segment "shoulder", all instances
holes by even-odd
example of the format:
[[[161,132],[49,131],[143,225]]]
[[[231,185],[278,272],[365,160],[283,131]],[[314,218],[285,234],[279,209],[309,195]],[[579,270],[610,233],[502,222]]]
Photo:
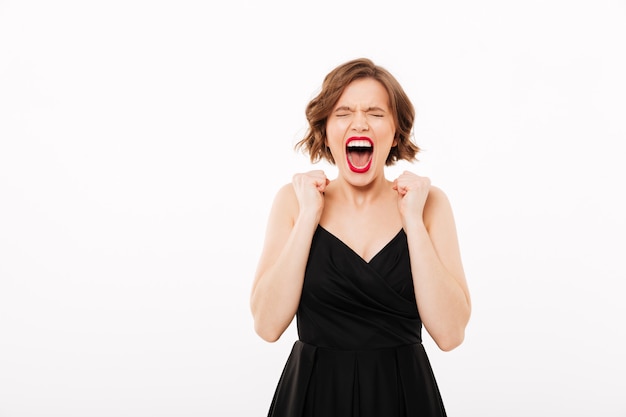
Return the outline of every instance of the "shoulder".
[[[448,197],[442,189],[436,186],[430,185],[429,193],[424,208],[424,220],[427,228],[433,224],[452,220],[452,208]]]
[[[274,202],[280,204],[290,204],[297,201],[295,191],[292,183],[286,183],[279,188],[274,198]]]
[[[427,204],[439,205],[443,204],[445,205],[449,205],[449,200],[445,192],[440,188],[436,186],[430,185],[429,192],[427,200]]]
[[[299,209],[298,201],[292,183],[286,183],[278,189],[275,195],[272,208],[272,212],[273,212],[281,217],[286,218],[284,217],[295,219],[297,216]]]

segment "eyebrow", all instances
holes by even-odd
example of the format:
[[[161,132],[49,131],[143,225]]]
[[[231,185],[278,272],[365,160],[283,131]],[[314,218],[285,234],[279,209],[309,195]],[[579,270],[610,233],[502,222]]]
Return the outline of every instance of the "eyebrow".
[[[367,112],[373,111],[377,111],[386,112],[386,110],[382,108],[374,106],[375,107],[370,107],[364,110]],[[354,111],[354,110],[347,106],[340,106],[335,109],[335,111]]]

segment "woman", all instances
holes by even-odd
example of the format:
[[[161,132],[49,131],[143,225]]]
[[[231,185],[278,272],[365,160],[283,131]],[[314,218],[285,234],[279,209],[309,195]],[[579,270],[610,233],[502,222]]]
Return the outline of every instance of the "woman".
[[[309,153],[312,163],[324,158],[338,167],[337,179],[330,181],[320,169],[294,175],[293,180],[278,191],[270,213],[265,241],[251,293],[251,305],[256,331],[263,339],[272,342],[278,340],[296,315],[299,339],[294,346],[279,381],[268,416],[373,417],[404,416],[445,416],[445,410],[427,357],[421,343],[422,323],[440,349],[448,351],[462,343],[470,314],[470,296],[464,275],[452,211],[448,199],[442,190],[431,185],[429,179],[406,171],[392,182],[385,178],[384,168],[401,159],[413,161],[419,149],[410,139],[415,114],[413,106],[396,79],[387,71],[367,59],[357,59],[338,66],[326,76],[320,93],[306,107],[309,131],[297,146]]]

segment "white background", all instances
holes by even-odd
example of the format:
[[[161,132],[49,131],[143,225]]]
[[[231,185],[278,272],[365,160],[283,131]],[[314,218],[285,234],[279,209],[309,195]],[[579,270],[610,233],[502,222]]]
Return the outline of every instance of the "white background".
[[[405,168],[427,176],[448,194],[454,209],[474,308],[465,343],[450,353],[441,353],[427,336],[425,342],[450,416],[626,416],[624,341],[625,219],[623,150],[626,139],[626,2],[622,1],[319,1],[246,1],[237,2],[175,1],[0,1],[0,416],[135,416],[264,416],[296,332],[293,327],[274,345],[255,336],[247,300],[274,192],[297,171],[321,168],[332,178],[333,166],[311,164],[292,147],[305,131],[304,108],[329,70],[349,59],[366,56],[390,70],[403,85],[417,107],[416,142],[424,149],[417,164],[400,164],[387,172],[391,179]]]

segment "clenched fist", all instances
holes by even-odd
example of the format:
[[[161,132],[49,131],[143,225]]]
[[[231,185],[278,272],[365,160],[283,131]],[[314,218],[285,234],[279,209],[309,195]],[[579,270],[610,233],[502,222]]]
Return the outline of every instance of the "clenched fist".
[[[393,189],[397,191],[398,195],[398,206],[402,219],[403,224],[412,223],[416,221],[422,221],[423,211],[429,192],[431,184],[430,178],[419,176],[411,172],[405,171],[393,182]]]
[[[318,222],[320,219],[324,204],[324,191],[330,182],[322,170],[314,170],[308,172],[295,174],[292,179],[292,183],[298,202],[301,215],[313,214]]]

